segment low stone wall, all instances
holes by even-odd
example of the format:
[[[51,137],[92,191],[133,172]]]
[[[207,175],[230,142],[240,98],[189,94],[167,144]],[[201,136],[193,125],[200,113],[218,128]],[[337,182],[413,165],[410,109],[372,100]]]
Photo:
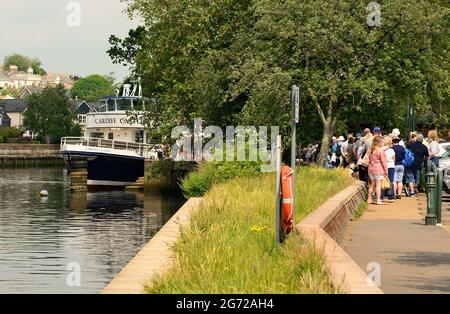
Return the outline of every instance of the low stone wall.
[[[367,195],[365,183],[356,181],[353,185],[342,191],[331,198],[304,219],[296,227],[297,231],[301,233],[305,239],[317,249],[323,252],[326,265],[330,272],[330,275],[334,285],[344,292],[354,294],[379,294],[383,293],[380,289],[373,284],[362,269],[353,260],[338,243],[343,239],[347,228],[347,224],[353,216],[358,207]]]
[[[144,284],[152,281],[155,276],[162,274],[169,270],[173,264],[175,256],[171,248],[179,238],[181,234],[180,228],[186,226],[190,223],[191,214],[198,209],[202,201],[202,198],[190,198],[178,211],[142,249],[119,273],[101,292],[103,294],[139,294],[143,293]]]
[[[59,145],[33,144],[0,144],[0,168],[29,167],[44,167],[63,166],[64,164],[63,160],[59,155]]]
[[[50,145],[44,144],[0,144],[0,156],[6,156],[10,157],[14,156],[23,157],[27,156],[34,157],[54,156],[58,156],[60,146],[56,144],[57,145],[49,144]]]

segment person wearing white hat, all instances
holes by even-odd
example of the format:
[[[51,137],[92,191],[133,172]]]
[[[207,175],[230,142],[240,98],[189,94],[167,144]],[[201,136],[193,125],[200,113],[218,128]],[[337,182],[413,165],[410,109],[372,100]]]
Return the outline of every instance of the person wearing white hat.
[[[391,133],[392,137],[400,137],[401,133],[399,129],[398,128],[394,128]],[[405,149],[406,147],[406,146],[403,140],[401,139],[400,138],[400,142],[397,144],[403,146]]]

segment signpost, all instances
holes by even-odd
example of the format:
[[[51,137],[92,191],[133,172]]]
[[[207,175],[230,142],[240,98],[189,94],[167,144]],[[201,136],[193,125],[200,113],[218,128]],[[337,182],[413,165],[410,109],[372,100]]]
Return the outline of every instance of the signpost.
[[[291,167],[293,171],[292,180],[293,187],[294,187],[292,195],[292,205],[294,209],[294,215],[293,213],[294,221],[295,226],[295,202],[296,166],[296,126],[299,122],[299,114],[300,110],[299,105],[299,87],[293,84],[292,88],[292,92],[291,111],[292,112],[291,119],[292,119],[291,124],[291,135],[292,139],[291,150]],[[294,235],[295,227],[291,233]]]
[[[292,230],[292,234],[294,235],[295,223],[294,201],[295,197],[295,181],[296,159],[296,126],[299,121],[299,88],[295,84],[292,88],[291,111],[291,135],[292,139],[291,150],[291,163],[290,165],[292,169],[292,192],[290,196],[289,203],[292,207],[292,215],[294,223]],[[276,241],[279,245],[284,241],[286,234],[282,227],[283,214],[282,203],[281,169],[282,151],[282,140],[280,135],[277,138],[276,150],[275,155],[276,153]]]
[[[278,135],[277,140],[275,152],[276,156],[276,243],[281,244],[283,240],[281,222],[282,217],[281,204],[281,156],[282,151],[281,142],[281,135]]]

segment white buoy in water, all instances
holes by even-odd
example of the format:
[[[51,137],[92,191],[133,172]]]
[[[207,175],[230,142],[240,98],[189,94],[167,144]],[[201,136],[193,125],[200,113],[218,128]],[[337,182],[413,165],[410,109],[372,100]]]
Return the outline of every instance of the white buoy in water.
[[[47,197],[48,195],[48,191],[47,190],[44,190],[40,191],[40,196],[43,197]]]

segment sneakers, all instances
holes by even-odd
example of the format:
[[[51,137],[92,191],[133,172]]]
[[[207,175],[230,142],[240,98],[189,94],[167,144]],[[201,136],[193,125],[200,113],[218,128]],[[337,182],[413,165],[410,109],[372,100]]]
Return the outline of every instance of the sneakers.
[[[409,197],[411,196],[411,192],[410,192],[409,188],[406,188],[405,186],[405,194],[408,198]]]

